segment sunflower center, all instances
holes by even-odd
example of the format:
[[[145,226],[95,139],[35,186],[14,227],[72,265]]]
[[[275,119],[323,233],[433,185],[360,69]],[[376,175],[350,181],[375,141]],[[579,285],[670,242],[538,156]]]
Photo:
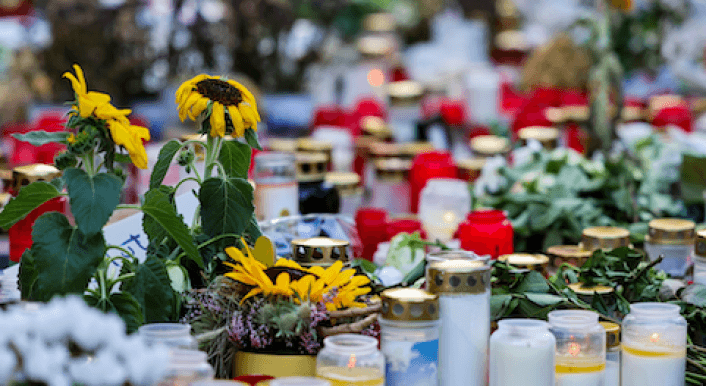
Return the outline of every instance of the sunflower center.
[[[225,81],[217,79],[206,79],[198,82],[196,85],[197,92],[209,99],[213,101],[218,102],[225,106],[236,106],[242,102],[243,100],[241,91],[232,85]]]

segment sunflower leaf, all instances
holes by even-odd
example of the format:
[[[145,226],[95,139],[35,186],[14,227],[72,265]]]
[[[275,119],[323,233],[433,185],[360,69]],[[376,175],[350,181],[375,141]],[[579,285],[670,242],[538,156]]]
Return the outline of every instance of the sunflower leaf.
[[[223,141],[221,150],[219,156],[219,160],[223,167],[228,177],[248,178],[247,177],[250,164],[251,150],[249,145],[236,141]]]
[[[35,146],[39,146],[51,143],[65,143],[71,133],[65,131],[59,132],[49,132],[42,130],[37,130],[35,131],[31,131],[24,134],[13,134],[13,137],[21,141],[29,142],[31,144]]]
[[[149,323],[170,321],[178,311],[173,309],[174,304],[173,300],[174,294],[165,264],[157,256],[151,255],[143,263],[138,265],[133,278],[127,282],[123,283],[123,292],[131,293],[140,305],[144,313],[144,320]]]
[[[263,150],[260,144],[259,143],[258,138],[255,132],[252,128],[249,128],[245,130],[244,135],[245,139],[250,147],[259,150]]]
[[[94,176],[90,176],[83,169],[75,168],[70,168],[64,171],[64,176],[68,189],[72,211],[78,227],[84,235],[91,236],[101,231],[119,203],[123,181],[117,176],[106,173],[100,173]]]
[[[181,149],[182,145],[178,140],[171,140],[164,145],[161,149],[156,163],[153,169],[150,179],[150,189],[153,189],[161,185],[167,173],[173,159],[177,152]]]
[[[236,234],[241,235],[249,226],[254,211],[253,198],[253,188],[247,180],[242,178],[231,178],[227,179],[214,177],[206,179],[203,183],[199,195],[199,199],[201,206],[201,214],[204,221],[202,225],[205,233],[212,237],[224,234]]]
[[[13,198],[4,208],[0,214],[0,227],[7,230],[18,221],[24,218],[36,208],[48,201],[61,195],[56,187],[49,183],[39,181],[23,187],[20,191],[17,197]]]

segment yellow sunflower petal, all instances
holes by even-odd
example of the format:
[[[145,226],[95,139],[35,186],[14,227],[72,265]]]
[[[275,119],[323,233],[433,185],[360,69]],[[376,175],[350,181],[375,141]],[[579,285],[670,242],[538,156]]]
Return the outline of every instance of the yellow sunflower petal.
[[[62,77],[69,79],[72,84],[72,87],[75,93],[80,95],[84,93],[82,91],[81,93],[82,87],[80,83],[76,78],[74,75],[69,72],[65,72]]]
[[[286,273],[281,273],[277,276],[276,281],[275,287],[276,293],[281,295],[292,296],[292,291],[290,287],[290,278],[289,274],[285,272]]]
[[[118,120],[112,119],[108,121],[108,127],[114,142],[119,146],[123,146],[127,150],[132,161],[135,166],[142,169],[146,169],[148,165],[148,161],[146,152],[143,141],[147,129],[139,126],[126,125]],[[149,138],[148,131],[146,137]]]
[[[309,268],[309,272],[313,274],[314,274],[320,278],[325,274],[325,270],[323,267],[319,266],[316,266]]]
[[[343,266],[342,262],[339,260],[334,263],[334,264],[327,268],[322,276],[326,283],[328,284],[332,283],[340,272]]]
[[[253,130],[257,131],[257,119],[255,115],[255,110],[251,107],[242,105],[239,109],[242,115],[242,119],[244,126],[248,128],[252,128]]]
[[[282,267],[291,268],[299,270],[305,271],[304,268],[299,265],[299,264],[292,260],[284,258],[279,258],[276,262],[274,266],[277,267]]]
[[[243,137],[244,135],[245,126],[243,120],[243,118],[237,106],[228,106],[228,110],[231,121],[232,121],[234,130],[233,135],[235,137]]]
[[[194,104],[189,111],[188,114],[191,119],[195,121],[196,120],[198,116],[200,116],[207,107],[209,100],[209,99],[205,97],[200,97]]]
[[[244,297],[241,300],[240,304],[241,304],[247,299],[258,294],[263,292],[262,289],[258,288],[254,288]]]
[[[189,111],[192,107],[202,96],[197,92],[193,92],[187,96],[187,98],[181,106],[180,104],[180,118],[183,116],[188,116]]]
[[[236,281],[247,285],[256,286],[259,284],[249,276],[241,273],[237,273],[229,272],[231,273],[227,273],[223,276],[225,276],[232,279]]]
[[[225,137],[225,118],[224,107],[221,103],[213,102],[211,115],[210,119],[211,127],[210,135],[213,137]]]
[[[227,247],[225,250],[228,255],[234,260],[237,262],[241,262],[245,259],[245,255],[242,252],[242,251],[237,248],[233,247]]]
[[[91,93],[78,94],[79,110],[79,115],[84,118],[91,116],[95,111],[101,108],[106,108],[111,105],[109,104],[110,100],[110,96],[106,94],[101,93],[97,92],[89,92]]]
[[[309,275],[303,277],[300,279],[291,283],[290,285],[293,291],[298,294],[299,297],[303,300],[308,300],[310,296],[310,292],[315,280],[313,276]]]
[[[82,69],[78,64],[74,64],[73,67],[75,71],[77,78],[78,81],[81,87],[81,91],[78,93],[87,93],[87,85],[85,80],[84,73]]]
[[[229,79],[228,83],[237,88],[241,93],[244,101],[254,106],[256,102],[253,94],[244,86],[238,82]]]

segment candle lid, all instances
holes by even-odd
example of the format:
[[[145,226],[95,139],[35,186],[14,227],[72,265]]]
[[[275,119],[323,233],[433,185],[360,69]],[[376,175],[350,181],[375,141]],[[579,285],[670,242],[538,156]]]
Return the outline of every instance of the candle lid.
[[[296,143],[296,147],[298,151],[313,152],[327,152],[333,150],[333,145],[331,142],[323,140],[319,140],[311,138],[300,138]]]
[[[184,142],[193,140],[205,143],[207,140],[208,136],[204,134],[192,133],[194,134],[185,134],[180,136],[180,140]],[[234,138],[230,135],[226,135],[222,138],[225,140],[233,140]]]
[[[610,322],[601,321],[598,323],[603,326],[606,331],[606,347],[611,348],[620,347],[620,338],[621,326],[618,324]]]
[[[270,138],[267,143],[267,147],[273,151],[288,153],[292,153],[296,152],[297,148],[297,140],[293,139],[279,138]]]
[[[545,116],[551,123],[558,124],[563,123],[567,121],[567,117],[564,112],[562,108],[556,107],[549,107],[545,109]]]
[[[377,116],[368,116],[361,118],[360,123],[361,128],[364,134],[372,135],[372,136],[381,140],[392,139],[392,132],[387,125],[383,119]]]
[[[509,152],[510,146],[509,139],[493,135],[480,135],[482,136],[477,136],[470,140],[470,144],[471,150],[478,155],[489,157],[488,156],[500,155]]]
[[[384,159],[379,159],[374,161],[375,172],[378,179],[389,181],[401,181],[406,180],[412,167],[412,161],[398,158],[386,158]]]
[[[367,16],[363,21],[363,26],[366,31],[371,32],[391,32],[395,31],[396,25],[396,20],[393,14],[384,12],[374,13]]]
[[[324,180],[326,172],[326,164],[328,160],[327,154],[319,153],[297,152],[295,155],[296,171],[297,180],[301,182],[306,182]]]
[[[483,158],[469,158],[467,159],[460,160],[456,162],[458,168],[469,171],[481,171],[487,160]]]
[[[372,58],[372,59],[385,57],[394,51],[395,43],[391,36],[379,35],[366,35],[368,36],[363,36],[358,39],[356,45],[358,50],[363,57]]]
[[[401,146],[397,144],[384,142],[372,142],[369,147],[369,151],[371,155],[376,158],[389,157],[401,157],[403,154]]]
[[[498,259],[500,261],[521,268],[526,268],[530,269],[539,266],[544,266],[549,264],[549,258],[545,255],[539,254],[512,253],[514,254],[507,254],[499,256]]]
[[[392,104],[401,103],[412,103],[417,102],[423,97],[424,89],[421,83],[414,81],[406,80],[402,81],[392,82],[388,84],[387,89],[388,95]]]
[[[653,244],[668,245],[686,245],[693,244],[695,239],[695,223],[689,220],[670,218],[664,218],[662,219],[656,219],[649,222],[649,231],[645,241]]]
[[[579,283],[573,283],[568,285],[569,288],[576,293],[582,295],[591,295],[595,294],[604,295],[614,292],[614,289],[611,287],[599,285],[593,286],[586,286],[582,283],[578,282]]]
[[[382,307],[382,312],[381,317],[386,320],[405,321],[430,321],[439,319],[439,311],[438,296],[431,294],[424,290],[411,288],[396,288],[383,291],[381,295]]]
[[[648,104],[648,113],[651,119],[661,110],[665,108],[679,106],[687,104],[680,95],[668,94],[665,95],[657,95],[650,98]]]
[[[625,228],[606,226],[585,228],[582,235],[582,241],[581,246],[583,249],[591,251],[599,249],[613,249],[630,245],[630,232]]]
[[[414,158],[416,155],[433,151],[436,149],[433,144],[429,142],[412,142],[410,143],[405,143],[401,145],[401,152],[409,157]]]
[[[453,293],[461,293],[476,294],[486,292],[490,284],[490,267],[483,262],[478,260],[456,259],[447,260],[434,262],[429,264],[427,269],[426,278],[427,287],[430,293],[436,294]]]
[[[706,257],[706,229],[704,229],[697,232],[697,236],[695,246],[695,254],[702,257]]]
[[[562,108],[563,112],[563,117],[565,121],[583,122],[588,120],[590,113],[589,107],[585,105],[571,105],[569,106],[565,106]]]
[[[591,256],[592,252],[584,249],[577,245],[559,245],[547,248],[547,254],[558,257],[563,258],[574,258],[583,259],[587,258]]]
[[[50,181],[58,177],[63,173],[52,165],[40,164],[31,164],[28,165],[17,167],[13,169],[13,184],[15,191],[20,191],[21,187],[37,181]]]
[[[496,35],[495,41],[496,47],[502,50],[510,50],[525,51],[529,48],[527,41],[523,32],[519,30],[507,30],[501,32]]]
[[[328,172],[325,177],[325,181],[335,186],[341,195],[348,195],[359,192],[360,176],[353,172]]]
[[[539,141],[542,145],[552,147],[550,146],[554,146],[559,137],[559,130],[555,128],[551,127],[533,126],[529,126],[521,129],[518,134],[519,138],[526,141],[532,139]]]
[[[621,119],[624,121],[632,121],[643,120],[645,117],[645,112],[641,107],[637,106],[624,106],[621,112]]]
[[[292,240],[291,243],[293,251],[293,259],[302,266],[329,266],[338,261],[348,262],[349,258],[347,251],[348,241],[323,237],[315,237],[313,238]]]

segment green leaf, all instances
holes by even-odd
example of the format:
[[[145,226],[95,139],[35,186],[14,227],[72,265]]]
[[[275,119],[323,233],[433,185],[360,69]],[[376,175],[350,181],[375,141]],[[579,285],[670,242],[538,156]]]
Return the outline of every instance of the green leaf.
[[[174,293],[171,286],[171,282],[164,263],[157,256],[149,256],[144,263],[138,265],[133,278],[127,282],[123,283],[122,290],[133,295],[144,311],[144,318],[147,323],[171,321],[175,316],[176,312],[173,308],[173,301]]]
[[[199,199],[201,206],[201,215],[204,220],[202,226],[205,233],[212,237],[224,234],[236,234],[241,235],[248,227],[254,211],[253,198],[253,188],[247,180],[239,178],[208,178],[203,182],[199,195]]]
[[[55,295],[63,295],[71,293],[82,294],[95,271],[104,258],[106,248],[103,236],[100,232],[88,237],[75,227],[70,225],[67,218],[62,213],[52,212],[43,215],[37,219],[34,225],[32,235],[33,240],[32,253],[34,260],[34,265],[38,273],[36,283],[32,292],[33,300],[47,301]]]
[[[151,189],[145,196],[145,201],[141,208],[145,215],[150,217],[158,223],[178,244],[187,255],[191,259],[201,268],[203,268],[203,261],[200,255],[187,226],[176,212],[175,208],[170,199],[169,195],[161,189]],[[143,227],[146,220],[143,219]]]
[[[142,221],[144,233],[148,236],[149,243],[162,244],[165,238],[169,236],[169,234],[166,230],[157,220],[150,216],[144,216]],[[169,202],[176,213],[176,206],[174,200],[175,189],[172,187],[161,185],[158,188],[149,190],[144,197],[156,195],[153,193],[149,193],[153,190],[157,190],[168,197]]]
[[[495,295],[491,296],[490,303],[491,319],[496,320],[500,319],[506,315],[509,310],[508,307],[512,299],[512,295],[506,294],[502,294],[500,295]]]
[[[13,198],[4,208],[0,214],[0,227],[6,230],[20,220],[24,218],[35,209],[44,203],[56,197],[60,196],[60,192],[54,186],[49,183],[39,181],[26,186],[21,189],[17,197]]]
[[[683,300],[690,304],[700,307],[706,307],[706,286],[698,284],[694,284],[685,288],[681,296]]]
[[[182,143],[177,140],[171,140],[162,146],[156,163],[153,169],[150,179],[150,189],[154,189],[161,185],[167,173],[173,159],[176,154],[182,147]]]
[[[560,232],[559,228],[555,226],[547,232],[543,242],[543,250],[547,250],[549,247],[562,244],[563,239]]]
[[[263,150],[260,144],[259,143],[257,136],[255,132],[252,128],[249,128],[245,130],[244,135],[246,141],[251,148],[254,148],[258,150]]]
[[[521,293],[529,292],[536,293],[547,293],[550,288],[548,284],[542,274],[536,271],[529,271],[524,277],[522,281],[518,287],[517,286],[516,292]]]
[[[554,307],[564,302],[564,298],[554,295],[550,294],[536,293],[526,293],[525,297],[537,305],[541,307],[551,306]]]
[[[249,236],[251,240],[257,240],[261,235],[262,237],[262,232],[259,226],[255,213],[253,213],[244,234],[249,235]]]
[[[351,263],[351,268],[354,268],[359,267],[366,273],[370,274],[374,274],[378,267],[376,264],[370,261],[363,259],[354,259]]]
[[[223,141],[221,150],[219,156],[219,160],[229,178],[230,177],[247,178],[251,155],[251,148],[246,144],[236,141]]]
[[[21,141],[29,142],[31,144],[35,146],[39,146],[50,143],[65,143],[71,133],[65,131],[57,132],[49,132],[41,130],[33,131],[23,134],[13,134],[13,137]]]
[[[64,171],[64,178],[66,182],[70,199],[71,209],[79,229],[84,235],[91,236],[101,231],[119,203],[122,186],[122,180],[116,176],[108,173],[100,173],[94,176],[89,176],[83,169],[71,168]]]
[[[35,261],[31,249],[26,249],[21,258],[19,270],[19,279],[18,283],[22,299],[31,299],[33,290],[37,280],[38,272],[35,265]]]
[[[84,295],[84,300],[88,305],[101,310],[107,313],[115,313],[119,315],[126,324],[127,333],[134,333],[144,322],[144,318],[138,302],[130,293],[120,292],[113,293],[107,298],[98,297],[94,292],[90,292]]]

